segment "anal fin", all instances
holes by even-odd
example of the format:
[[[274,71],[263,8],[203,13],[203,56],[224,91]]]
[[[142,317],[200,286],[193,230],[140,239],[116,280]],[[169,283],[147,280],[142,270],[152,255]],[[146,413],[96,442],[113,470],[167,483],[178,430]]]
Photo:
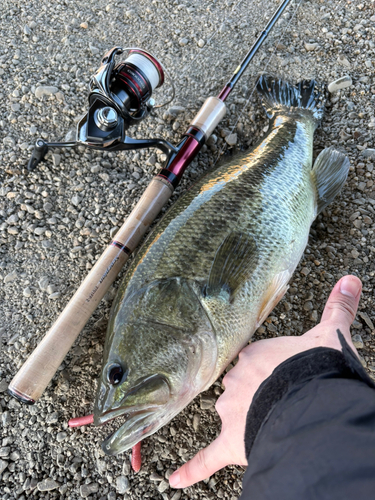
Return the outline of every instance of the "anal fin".
[[[257,328],[263,323],[277,304],[282,298],[285,294],[288,288],[288,283],[291,276],[290,270],[285,270],[275,276],[273,280],[264,297],[260,311],[258,317],[256,327]]]
[[[206,289],[206,295],[211,296],[219,295],[221,292],[225,292],[231,301],[238,288],[247,281],[255,269],[258,263],[258,255],[256,242],[253,236],[240,233],[231,232],[223,241],[216,253],[210,272]]]
[[[318,196],[317,201],[317,213],[319,214],[328,204],[332,202],[336,195],[339,193],[345,182],[349,171],[349,160],[346,155],[338,151],[335,147],[331,146],[331,147],[324,149],[318,156],[316,160],[311,174],[316,182],[317,192]]]

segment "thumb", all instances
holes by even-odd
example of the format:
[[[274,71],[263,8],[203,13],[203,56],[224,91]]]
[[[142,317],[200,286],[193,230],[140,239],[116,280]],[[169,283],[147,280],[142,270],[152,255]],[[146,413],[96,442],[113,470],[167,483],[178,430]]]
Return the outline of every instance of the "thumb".
[[[207,478],[230,463],[224,458],[226,454],[222,447],[220,436],[208,446],[200,451],[191,460],[184,464],[181,468],[177,470],[170,476],[169,481],[172,488],[184,488]]]
[[[354,320],[357,310],[362,287],[361,281],[357,277],[350,275],[343,277],[335,286],[331,293],[324,309],[321,321],[329,321],[337,326],[337,328],[342,328],[344,333],[349,332],[350,326]]]

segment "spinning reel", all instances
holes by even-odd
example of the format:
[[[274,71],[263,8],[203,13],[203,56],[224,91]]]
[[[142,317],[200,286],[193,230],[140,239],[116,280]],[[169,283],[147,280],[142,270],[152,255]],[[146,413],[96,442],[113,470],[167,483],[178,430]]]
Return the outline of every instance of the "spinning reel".
[[[146,51],[138,48],[124,49],[117,46],[106,53],[96,74],[91,78],[89,86],[89,111],[78,121],[76,140],[71,142],[46,142],[41,139],[37,140],[27,167],[30,172],[42,161],[50,148],[59,147],[74,147],[80,145],[93,149],[113,151],[155,147],[170,155],[177,152],[176,148],[165,140],[156,138],[138,140],[127,136],[125,132],[132,125],[137,124],[148,116],[152,109],[167,105],[174,97],[174,87],[172,82],[172,98],[164,104],[156,106],[152,94],[155,89],[162,86],[164,82],[164,71],[158,60]],[[129,50],[125,60],[116,64],[115,56],[123,54],[124,50]]]

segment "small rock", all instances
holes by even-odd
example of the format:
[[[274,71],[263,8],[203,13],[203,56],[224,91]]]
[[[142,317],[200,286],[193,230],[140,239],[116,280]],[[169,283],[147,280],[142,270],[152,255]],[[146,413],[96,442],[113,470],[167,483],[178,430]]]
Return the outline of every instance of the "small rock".
[[[170,500],[180,500],[181,496],[181,490],[177,490],[171,498]]]
[[[52,413],[47,415],[46,419],[46,423],[50,424],[58,422],[59,414],[58,412],[54,412]]]
[[[110,231],[110,238],[113,238],[118,231],[120,229],[116,226],[115,226],[111,228]]]
[[[189,43],[189,39],[185,38],[181,38],[179,41],[179,45],[183,47],[187,45]]]
[[[3,137],[3,142],[4,146],[12,148],[16,145],[15,141],[12,137],[8,136],[4,138]]]
[[[14,281],[17,277],[17,273],[15,270],[6,275],[4,279],[4,283],[8,283]]]
[[[44,96],[50,96],[58,92],[58,88],[53,86],[38,86],[35,90],[35,96],[40,99]]]
[[[66,439],[67,435],[67,432],[63,432],[65,431],[57,433],[56,438],[57,442],[61,442]]]
[[[3,378],[0,382],[0,393],[5,392],[8,388],[8,382],[4,379]]]
[[[42,291],[46,291],[49,285],[49,281],[47,277],[43,277],[38,281],[38,285],[39,287]]]
[[[8,464],[8,462],[4,460],[0,459],[0,473],[1,475],[6,468],[7,468]]]
[[[153,471],[150,476],[150,480],[155,481],[162,481],[164,478],[156,472],[154,471]]]
[[[88,23],[86,22],[82,22],[80,25],[81,28],[86,29],[88,28]]]
[[[319,44],[317,43],[311,43],[305,42],[304,45],[306,50],[308,51],[312,51],[316,50],[319,46]]]
[[[229,146],[234,146],[237,142],[237,133],[233,133],[229,135],[225,138],[225,140]]]
[[[198,430],[201,418],[199,414],[197,413],[198,414],[194,414],[193,421],[193,427],[196,433]]]
[[[31,291],[30,287],[26,287],[23,291],[23,296],[27,298],[31,296]]]
[[[328,85],[328,91],[331,93],[335,92],[342,89],[346,88],[352,85],[352,80],[350,76],[346,75],[332,82]]]
[[[55,292],[51,294],[48,297],[48,299],[52,300],[56,300],[57,299],[61,296],[61,292]]]
[[[54,480],[50,478],[48,478],[37,483],[37,487],[39,491],[51,491],[60,487],[60,484]]]
[[[364,348],[364,344],[362,338],[360,334],[355,334],[352,338],[352,340],[353,344],[356,349],[362,349]]]
[[[35,234],[39,236],[43,235],[46,231],[47,228],[43,227],[36,227],[34,231],[34,235]]]
[[[205,44],[205,41],[202,39],[201,38],[198,42],[198,46],[201,48],[203,48]]]
[[[214,407],[216,400],[217,399],[211,396],[201,396],[200,406],[202,410],[210,409]]]
[[[61,160],[61,155],[57,154],[52,154],[52,158],[53,164],[54,166],[58,166],[60,164]]]
[[[362,152],[362,156],[366,157],[367,158],[374,158],[375,160],[375,149],[373,149],[367,148],[369,149],[364,149]]]
[[[32,31],[29,26],[25,25],[23,29],[23,33],[28,36],[31,35]]]
[[[0,457],[4,458],[9,456],[10,452],[10,448],[9,446],[5,446],[0,448]]]
[[[217,139],[218,139],[216,135],[214,134],[213,134],[207,139],[206,143],[208,146],[212,146],[216,144],[217,143]]]
[[[78,195],[74,195],[71,199],[71,203],[76,206],[80,205],[81,199]]]
[[[169,483],[168,481],[163,479],[159,485],[158,488],[159,493],[164,493],[169,487]]]
[[[345,56],[341,54],[340,56],[339,54],[338,61],[339,63],[349,68],[351,67],[351,64]]]
[[[10,459],[13,461],[18,461],[20,459],[21,455],[19,451],[15,451],[10,454]]]
[[[368,327],[372,330],[375,328],[373,323],[369,316],[365,312],[359,311],[358,314],[364,320]]]
[[[116,488],[119,494],[124,494],[129,490],[130,486],[130,484],[128,479],[126,476],[120,475],[122,476],[117,477],[116,482]]]
[[[85,484],[80,486],[80,493],[83,498],[85,498],[92,494],[92,493],[96,493],[99,489],[99,484],[97,483],[92,483],[88,484]]]

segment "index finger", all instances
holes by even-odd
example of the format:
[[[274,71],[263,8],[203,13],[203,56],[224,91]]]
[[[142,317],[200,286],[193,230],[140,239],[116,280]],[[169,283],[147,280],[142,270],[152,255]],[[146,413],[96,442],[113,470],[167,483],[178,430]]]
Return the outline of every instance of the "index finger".
[[[189,461],[171,475],[169,481],[172,488],[184,488],[196,483],[207,478],[230,463],[226,458],[226,451],[222,444],[221,435],[209,445],[209,446],[201,450]]]

